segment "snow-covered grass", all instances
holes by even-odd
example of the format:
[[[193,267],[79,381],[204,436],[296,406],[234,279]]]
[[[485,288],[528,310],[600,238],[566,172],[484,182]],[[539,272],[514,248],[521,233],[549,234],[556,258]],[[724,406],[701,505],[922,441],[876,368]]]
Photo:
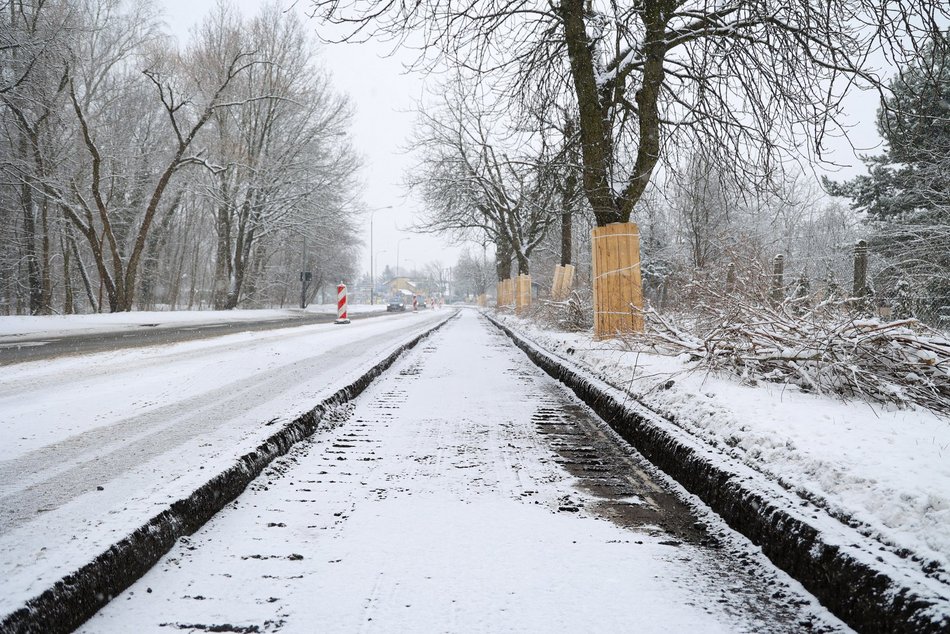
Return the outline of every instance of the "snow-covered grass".
[[[897,552],[909,552],[922,568],[947,581],[950,564],[950,417],[929,410],[875,405],[806,393],[795,386],[763,383],[754,387],[741,385],[736,378],[702,369],[686,355],[668,356],[637,350],[621,340],[594,341],[590,333],[560,333],[511,316],[502,316],[506,323],[541,347],[588,370],[597,377],[621,389],[699,439],[746,464],[823,507]]]

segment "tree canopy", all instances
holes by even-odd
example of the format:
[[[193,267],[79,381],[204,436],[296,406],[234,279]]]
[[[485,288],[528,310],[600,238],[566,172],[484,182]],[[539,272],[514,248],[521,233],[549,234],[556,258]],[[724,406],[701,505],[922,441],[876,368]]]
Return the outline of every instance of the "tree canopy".
[[[897,65],[918,54],[914,44],[949,16],[950,10],[931,0],[908,0],[899,4],[882,0],[789,0],[777,4],[744,0],[628,0],[613,2],[582,0],[486,0],[472,3],[452,0],[310,0],[314,16],[347,29],[341,39],[356,40],[377,36],[420,45],[425,60],[465,69],[477,81],[486,80],[499,97],[525,112],[540,104],[566,106],[577,112],[584,190],[599,225],[629,220],[661,161],[694,144],[717,144],[735,161],[737,173],[750,182],[767,183],[782,155],[804,150],[819,157],[827,134],[841,129],[842,98],[855,83],[878,89],[882,81],[868,60],[879,54]]]
[[[878,111],[877,124],[886,145],[881,155],[863,157],[869,172],[842,183],[824,180],[830,194],[851,198],[853,207],[868,214],[871,251],[885,257],[876,276],[876,285],[899,306],[899,314],[911,314],[938,323],[950,321],[950,198],[950,32],[945,31],[936,35],[922,50],[922,55],[889,82],[890,94]]]
[[[824,180],[830,194],[852,198],[855,209],[867,212],[873,218],[882,219],[903,216],[917,212],[945,217],[950,211],[950,32],[943,32],[925,46],[921,55],[889,82],[890,93],[877,112],[877,128],[885,143],[884,152],[879,155],[862,157],[869,173],[841,183]]]

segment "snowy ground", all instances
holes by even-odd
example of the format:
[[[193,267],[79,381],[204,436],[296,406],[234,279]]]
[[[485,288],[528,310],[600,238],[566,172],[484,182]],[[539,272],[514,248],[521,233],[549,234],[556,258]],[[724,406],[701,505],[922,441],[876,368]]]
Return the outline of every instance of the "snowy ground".
[[[171,502],[185,496],[276,430],[276,425],[299,415],[377,363],[379,359],[451,313],[446,310],[395,315],[343,325],[325,324],[223,336],[205,340],[11,365],[0,371],[0,612],[5,615],[120,539]],[[89,321],[109,321],[105,315]]]
[[[538,429],[569,410],[587,410],[538,369],[502,335],[473,312],[468,311],[406,355],[337,418],[335,423],[274,464],[248,491],[194,535],[181,541],[152,571],[99,612],[81,632],[255,631],[308,632],[497,632],[516,631],[757,632],[838,631],[846,629],[714,517],[701,516],[715,544],[688,542],[649,522],[630,527],[605,519],[598,510],[604,501],[577,488],[578,482],[558,460],[557,446]],[[654,483],[639,494],[611,502],[637,510],[662,495]]]
[[[770,384],[747,387],[728,377],[714,376],[692,366],[686,359],[635,351],[621,341],[594,342],[589,333],[566,333],[543,330],[526,321],[506,315],[505,322],[533,342],[630,394],[686,431],[729,456],[736,458],[841,518],[849,519],[857,528],[897,553],[911,553],[908,564],[923,569],[950,585],[950,444],[950,418],[925,410],[897,410],[803,393],[792,387]]]
[[[283,319],[304,313],[327,314],[336,314],[337,308],[335,304],[314,304],[304,310],[297,308],[252,310],[210,311],[146,311],[99,314],[39,316],[0,316],[0,337],[6,342],[15,342],[17,337],[41,335],[45,337],[90,333],[113,332],[149,325],[158,328],[173,326],[199,325],[211,323],[274,319]],[[350,314],[385,311],[386,304],[369,305],[359,304],[348,306]]]

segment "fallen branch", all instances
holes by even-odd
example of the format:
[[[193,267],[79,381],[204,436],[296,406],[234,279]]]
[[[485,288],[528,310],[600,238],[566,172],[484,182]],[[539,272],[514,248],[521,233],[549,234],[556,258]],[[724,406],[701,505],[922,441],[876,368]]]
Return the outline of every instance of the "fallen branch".
[[[950,340],[912,319],[888,322],[856,317],[826,304],[804,311],[800,305],[772,307],[759,305],[754,302],[709,291],[699,311],[683,321],[690,327],[679,326],[670,316],[659,315],[652,307],[643,311],[648,331],[635,337],[636,342],[677,354],[686,353],[705,367],[730,372],[753,384],[758,381],[785,382],[818,394],[835,394],[902,406],[919,405],[940,413],[950,412]]]

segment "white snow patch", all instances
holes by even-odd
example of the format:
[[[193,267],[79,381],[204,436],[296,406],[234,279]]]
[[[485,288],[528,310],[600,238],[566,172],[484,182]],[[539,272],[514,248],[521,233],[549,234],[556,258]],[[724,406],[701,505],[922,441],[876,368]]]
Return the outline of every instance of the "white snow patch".
[[[926,561],[935,561],[945,570],[950,569],[950,418],[922,409],[899,409],[808,394],[784,385],[761,383],[755,387],[740,385],[732,378],[712,375],[690,363],[684,354],[675,357],[633,350],[621,341],[594,341],[590,333],[567,333],[542,330],[526,320],[505,316],[504,321],[541,347],[625,391],[696,438],[792,489],[824,504],[831,512],[851,517],[863,525],[861,530],[895,549],[906,548]]]

